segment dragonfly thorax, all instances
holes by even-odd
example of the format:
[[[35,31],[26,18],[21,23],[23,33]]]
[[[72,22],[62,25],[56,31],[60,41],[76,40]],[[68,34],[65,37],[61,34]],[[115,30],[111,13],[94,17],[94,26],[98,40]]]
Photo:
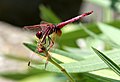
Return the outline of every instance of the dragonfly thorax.
[[[40,39],[45,35],[46,36],[50,35],[54,32],[56,32],[56,34],[59,29],[55,26],[57,25],[51,24],[51,25],[47,25],[46,28],[42,28],[42,30],[40,30],[36,33],[36,37],[39,39]]]
[[[53,32],[57,32],[58,28],[57,29],[56,25],[53,24],[47,27],[51,30],[50,31],[48,35],[52,34]]]

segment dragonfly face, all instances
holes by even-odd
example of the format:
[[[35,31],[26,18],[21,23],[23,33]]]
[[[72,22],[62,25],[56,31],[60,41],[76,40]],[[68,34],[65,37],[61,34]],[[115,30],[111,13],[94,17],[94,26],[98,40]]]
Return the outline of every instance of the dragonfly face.
[[[42,37],[42,33],[43,32],[39,31],[36,33],[36,37],[39,39],[43,38]]]

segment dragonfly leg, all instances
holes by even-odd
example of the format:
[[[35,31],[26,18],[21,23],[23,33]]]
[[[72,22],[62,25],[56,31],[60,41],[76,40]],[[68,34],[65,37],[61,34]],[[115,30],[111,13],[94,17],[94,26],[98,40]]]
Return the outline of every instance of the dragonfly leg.
[[[29,60],[28,65],[29,67],[31,64],[31,59],[34,54],[35,53],[32,53]]]
[[[46,69],[48,62],[51,57],[49,53],[47,51],[46,56],[47,60],[46,58],[45,69]]]
[[[49,35],[48,37],[48,43],[47,47],[51,46],[50,45],[50,43],[51,39]]]
[[[42,42],[39,42],[43,45],[47,44],[46,43],[46,39]]]
[[[48,52],[53,45],[54,45],[54,41],[52,40],[50,36],[48,36],[48,40],[49,42],[48,47],[49,45]]]
[[[45,50],[42,50],[43,47],[46,43],[46,38],[42,43],[39,38],[39,41],[37,43],[37,47],[35,51],[37,54],[39,52],[40,53],[44,51]]]
[[[45,69],[46,69],[48,62],[48,57],[45,64]]]

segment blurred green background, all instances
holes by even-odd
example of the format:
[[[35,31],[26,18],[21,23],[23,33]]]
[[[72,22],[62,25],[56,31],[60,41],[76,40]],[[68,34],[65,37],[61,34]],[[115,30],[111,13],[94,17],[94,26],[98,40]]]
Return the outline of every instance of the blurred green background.
[[[51,51],[51,54],[54,59],[68,71],[77,82],[120,82],[119,71],[118,69],[118,75],[114,71],[116,68],[111,69],[101,60],[97,54],[95,54],[91,47],[94,47],[101,51],[113,61],[116,63],[115,65],[120,65],[120,36],[119,38],[120,32],[120,0],[103,0],[105,1],[99,0],[76,0],[72,1],[68,0],[39,0],[31,1],[33,0],[28,0],[23,1],[19,0],[14,1],[0,0],[1,7],[0,10],[0,47],[0,82],[57,82],[67,82],[68,80],[56,67],[49,62],[46,70],[44,70],[44,66],[45,60],[39,55],[28,49],[34,48],[35,40],[34,33],[32,32],[21,29],[24,26],[27,25],[39,24],[41,20],[42,20],[56,24],[60,22],[68,19],[83,13],[93,10],[94,13],[74,23],[70,24],[66,26],[62,29],[62,36],[56,39],[55,45]],[[27,64],[30,59],[33,66],[35,63],[35,68],[28,67]],[[23,44],[24,42],[30,44],[27,49]],[[16,28],[20,26],[21,28]]]

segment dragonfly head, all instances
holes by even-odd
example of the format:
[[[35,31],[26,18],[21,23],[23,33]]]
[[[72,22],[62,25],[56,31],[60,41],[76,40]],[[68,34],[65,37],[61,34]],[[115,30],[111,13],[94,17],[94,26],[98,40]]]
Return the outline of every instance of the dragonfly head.
[[[40,39],[42,38],[42,33],[43,32],[39,31],[36,33],[36,37]]]

